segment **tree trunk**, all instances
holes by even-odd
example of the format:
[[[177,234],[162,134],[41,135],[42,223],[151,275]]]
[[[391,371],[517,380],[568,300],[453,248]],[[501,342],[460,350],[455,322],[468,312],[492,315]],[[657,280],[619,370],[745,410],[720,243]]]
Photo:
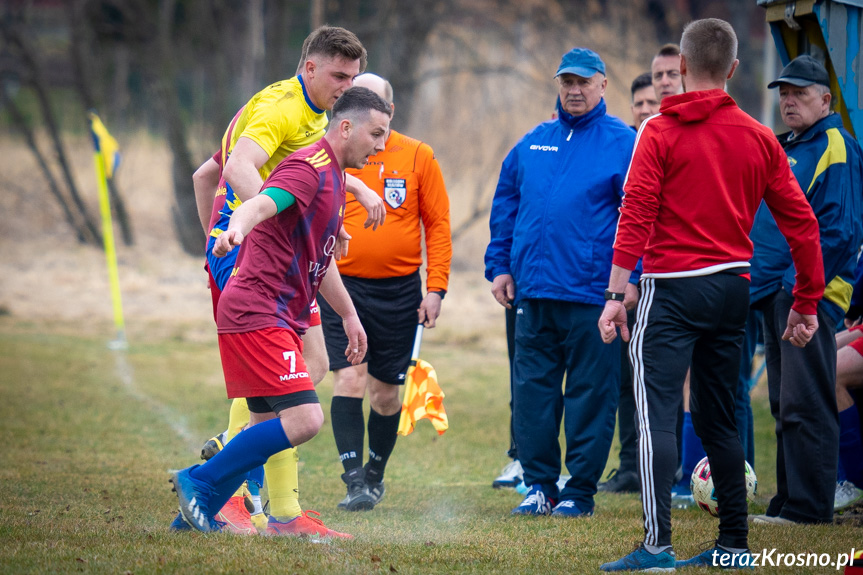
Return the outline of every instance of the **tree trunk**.
[[[75,85],[85,111],[97,108],[95,100],[89,86],[93,85],[89,71],[84,64],[85,58],[83,53],[84,39],[86,32],[83,20],[81,16],[82,4],[80,0],[70,0],[67,7],[70,29],[70,56],[74,70]],[[134,245],[134,235],[129,215],[125,203],[113,178],[108,180],[108,188],[112,207],[117,221],[119,225],[123,241],[126,246]]]
[[[71,198],[80,214],[88,233],[88,240],[94,239],[97,245],[102,245],[102,237],[95,220],[90,215],[79,193],[68,162],[49,100],[45,83],[38,63],[33,55],[33,51],[17,26],[8,22],[1,27],[8,43],[16,47],[19,55],[22,59],[25,68],[29,73],[28,82],[35,92],[45,124],[52,140],[60,167],[65,179]]]
[[[157,58],[149,57],[145,54],[140,54],[140,61],[150,63],[148,72],[152,80],[152,87],[162,110],[167,132],[168,143],[173,155],[172,176],[176,204],[172,211],[174,223],[182,248],[191,255],[200,255],[203,250],[203,241],[200,231],[200,224],[192,186],[192,174],[195,169],[187,143],[187,130],[182,118],[178,94],[175,83],[175,67],[173,62],[171,46],[173,19],[176,4],[176,0],[161,0],[159,7]],[[145,51],[149,48],[145,45],[141,45]]]
[[[67,221],[74,232],[79,243],[87,244],[88,232],[87,227],[76,217],[62,193],[51,171],[45,158],[40,151],[31,128],[27,123],[15,104],[6,94],[4,89],[0,89],[0,101],[9,111],[14,124],[24,137],[27,145],[33,153],[48,184],[50,191],[62,208]],[[90,238],[91,242],[96,238]]]

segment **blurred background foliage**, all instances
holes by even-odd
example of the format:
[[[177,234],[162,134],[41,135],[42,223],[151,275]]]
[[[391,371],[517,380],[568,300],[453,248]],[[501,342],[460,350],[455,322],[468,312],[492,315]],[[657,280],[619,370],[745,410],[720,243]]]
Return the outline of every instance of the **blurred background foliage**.
[[[305,35],[320,24],[340,25],[355,31],[369,51],[369,70],[388,78],[394,86],[396,111],[392,126],[430,143],[439,155],[453,200],[453,234],[468,249],[480,249],[486,238],[482,232],[500,164],[506,152],[525,131],[552,114],[556,93],[552,78],[561,54],[575,45],[591,47],[602,55],[608,66],[609,87],[606,97],[611,112],[629,123],[629,84],[636,75],[649,69],[651,57],[662,43],[677,42],[685,22],[707,16],[728,19],[739,33],[741,69],[728,88],[744,109],[756,116],[761,109],[765,76],[762,65],[765,34],[764,13],[753,0],[526,0],[516,1],[470,0],[5,0],[0,9],[0,127],[30,149],[41,173],[30,182],[51,192],[80,242],[98,245],[99,233],[94,206],[79,189],[67,156],[67,139],[87,134],[87,110],[95,108],[118,140],[147,136],[162,140],[170,151],[174,230],[185,251],[197,254],[202,246],[191,186],[191,173],[217,149],[221,134],[233,114],[250,96],[268,84],[294,75]],[[114,206],[127,245],[136,239],[121,191],[113,187]],[[15,189],[23,184],[0,176],[0,187]]]

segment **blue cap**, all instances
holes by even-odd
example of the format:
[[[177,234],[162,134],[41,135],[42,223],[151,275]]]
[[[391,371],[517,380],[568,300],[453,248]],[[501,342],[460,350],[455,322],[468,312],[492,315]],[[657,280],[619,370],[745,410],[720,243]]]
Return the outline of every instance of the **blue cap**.
[[[555,77],[568,73],[587,78],[591,77],[598,72],[605,75],[606,71],[605,65],[599,55],[593,51],[585,48],[574,48],[563,56]]]

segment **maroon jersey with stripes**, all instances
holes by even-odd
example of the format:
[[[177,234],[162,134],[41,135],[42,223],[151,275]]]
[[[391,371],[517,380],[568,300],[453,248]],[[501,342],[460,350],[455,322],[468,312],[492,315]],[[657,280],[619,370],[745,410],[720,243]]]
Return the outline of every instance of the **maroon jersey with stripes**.
[[[227,283],[219,302],[217,323],[219,333],[243,333],[270,327],[288,328],[302,336],[309,326],[311,301],[316,297],[321,282],[331,261],[337,237],[343,221],[345,197],[344,175],[327,141],[323,139],[313,145],[298,151],[282,161],[265,181],[262,189],[274,187],[286,190],[296,198],[296,203],[275,216],[258,224],[243,241],[233,273],[233,279]]]

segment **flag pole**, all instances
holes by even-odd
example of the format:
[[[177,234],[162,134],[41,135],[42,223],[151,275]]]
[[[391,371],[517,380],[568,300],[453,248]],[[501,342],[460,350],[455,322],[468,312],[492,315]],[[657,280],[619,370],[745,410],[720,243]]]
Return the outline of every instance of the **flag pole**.
[[[412,362],[415,362],[419,357],[421,342],[423,333],[424,325],[423,323],[419,323],[417,326],[414,343],[411,356]]]
[[[99,193],[99,202],[103,231],[104,245],[113,309],[113,315],[117,336],[115,340],[109,342],[108,346],[113,349],[122,349],[127,347],[117,260],[109,195],[108,191],[106,162],[99,139],[94,130],[93,139],[95,150],[94,157]],[[91,112],[91,130],[94,120],[98,120],[98,116]]]

